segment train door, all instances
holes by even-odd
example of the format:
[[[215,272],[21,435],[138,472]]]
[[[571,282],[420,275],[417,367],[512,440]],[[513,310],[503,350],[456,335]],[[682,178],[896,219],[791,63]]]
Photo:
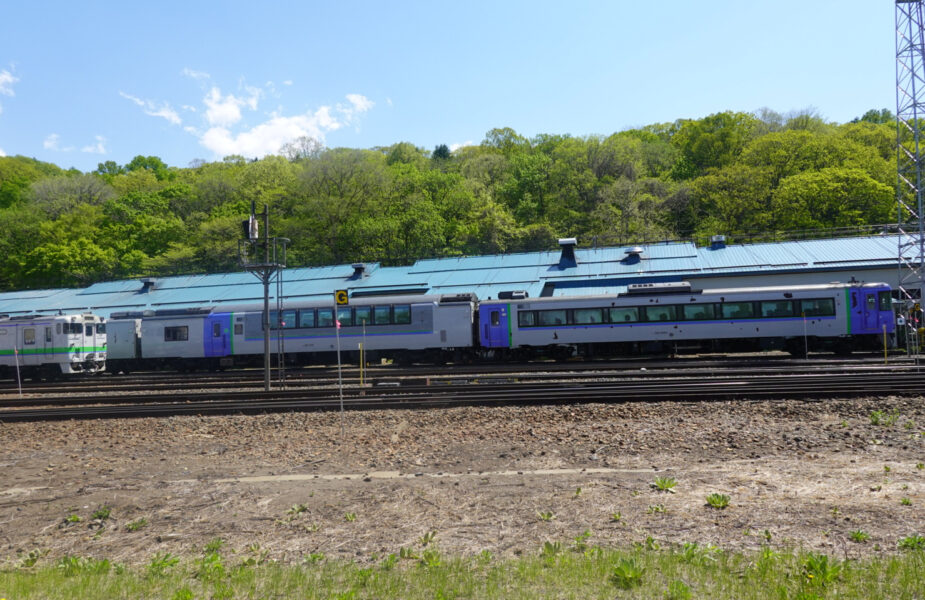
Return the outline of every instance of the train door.
[[[877,294],[877,290],[873,290],[861,289],[863,318],[862,319],[862,325],[865,331],[870,332],[879,332],[879,311]]]
[[[231,313],[218,313],[209,315],[204,320],[204,330],[203,334],[204,346],[204,355],[207,357],[216,357],[229,356],[231,353]]]
[[[510,348],[509,308],[508,304],[481,304],[479,310],[479,317],[481,345],[487,348]]]
[[[46,357],[54,356],[54,345],[53,341],[54,339],[53,330],[53,326],[44,326],[44,341],[43,343],[44,353]]]

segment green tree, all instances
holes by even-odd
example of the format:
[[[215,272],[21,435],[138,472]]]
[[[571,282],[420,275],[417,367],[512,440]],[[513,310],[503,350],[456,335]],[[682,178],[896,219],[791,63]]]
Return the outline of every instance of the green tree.
[[[780,229],[814,229],[834,227],[846,227],[887,222],[895,210],[895,198],[892,188],[877,181],[861,169],[833,167],[814,172],[805,172],[786,178],[774,193],[772,200],[775,218],[775,226]]]

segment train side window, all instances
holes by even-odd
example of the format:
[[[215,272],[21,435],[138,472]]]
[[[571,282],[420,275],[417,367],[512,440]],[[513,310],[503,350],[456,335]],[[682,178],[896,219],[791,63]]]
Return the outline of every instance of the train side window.
[[[296,328],[297,324],[296,317],[296,311],[297,310],[293,309],[282,310],[280,322],[280,326],[285,329],[291,329]]]
[[[892,311],[892,300],[891,295],[889,291],[880,291],[878,295],[879,307],[879,311]]]
[[[671,305],[665,306],[649,306],[645,307],[646,320],[650,322],[663,322],[676,320],[675,306]]]
[[[337,319],[341,327],[348,327],[353,325],[353,315],[351,307],[341,307],[337,309]]]
[[[334,324],[334,316],[333,309],[327,308],[317,309],[317,327],[332,327]]]
[[[164,341],[188,341],[188,326],[173,326],[173,327],[164,327]]]
[[[49,343],[53,341],[52,327],[45,327],[45,342]]]
[[[93,334],[93,327],[90,323],[86,325],[85,334],[87,336],[92,336]]]
[[[216,338],[221,337],[221,324],[217,322],[213,324],[213,337]]]
[[[819,299],[805,299],[801,301],[801,306],[802,312],[806,317],[827,316],[835,316],[835,306],[834,299],[828,298],[821,298]]]
[[[243,335],[243,324],[237,323],[234,326],[234,334],[237,335]]]
[[[279,328],[279,319],[278,312],[274,310],[269,312],[269,317],[268,321],[271,330],[275,330]]]
[[[35,345],[35,328],[27,328],[23,330],[23,341],[24,345]]]
[[[790,317],[794,316],[793,302],[788,300],[789,301],[764,301],[760,302],[761,317],[778,318]]]
[[[106,327],[105,323],[101,323],[97,325],[97,334],[105,334],[106,332]]]
[[[876,297],[874,294],[871,294],[866,296],[867,311],[871,312],[875,311],[877,306]]]
[[[610,308],[609,310],[611,323],[638,322],[639,320],[639,310],[635,307],[630,307],[626,308]]]
[[[490,311],[490,318],[491,326],[500,326],[500,311],[494,310],[496,311]]]
[[[394,308],[394,322],[397,324],[411,324],[411,309],[410,305],[395,305]]]
[[[567,321],[566,310],[544,310],[542,311],[537,311],[538,324],[542,326],[566,325]]]
[[[536,326],[536,313],[533,311],[518,311],[518,325],[521,327],[532,327]]]
[[[362,307],[357,307],[354,309],[355,313],[355,321],[356,325],[367,325],[371,324],[371,307],[367,306]]]
[[[62,332],[62,325],[59,321],[57,324],[56,322],[56,332],[57,334],[61,334]]]
[[[315,309],[303,309],[299,311],[299,328],[315,328]]]
[[[852,303],[852,308],[856,308],[858,304],[857,296],[857,292],[853,292],[851,293]]]
[[[573,315],[575,324],[597,324],[603,322],[603,311],[599,308],[595,308],[591,309],[575,309]]]
[[[714,304],[692,304],[690,305],[683,305],[682,310],[684,320],[709,320],[714,319]]]
[[[722,318],[728,319],[745,318],[752,318],[754,315],[754,305],[750,302],[733,302],[729,303],[722,303],[721,308]]]
[[[373,313],[374,325],[387,325],[391,323],[391,306],[375,306]]]

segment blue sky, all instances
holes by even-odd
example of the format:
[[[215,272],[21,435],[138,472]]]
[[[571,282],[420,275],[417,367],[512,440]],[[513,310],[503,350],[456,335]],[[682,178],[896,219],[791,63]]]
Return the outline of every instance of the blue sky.
[[[867,0],[747,2],[534,1],[277,1],[45,2],[0,0],[0,153],[20,154],[89,172],[106,159],[124,164],[137,154],[158,156],[169,165],[185,167],[194,159],[215,160],[229,154],[263,157],[300,135],[316,137],[329,147],[367,148],[407,141],[431,150],[442,142],[452,147],[481,141],[488,129],[507,126],[528,137],[541,133],[586,136],[727,110],[754,111],[765,106],[782,113],[812,108],[827,120],[845,122],[874,107],[895,110],[895,43],[893,2]]]

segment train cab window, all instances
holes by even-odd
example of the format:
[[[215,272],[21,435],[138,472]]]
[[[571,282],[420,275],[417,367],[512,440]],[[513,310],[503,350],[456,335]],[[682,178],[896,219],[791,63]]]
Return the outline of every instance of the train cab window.
[[[173,326],[173,327],[164,327],[164,342],[179,341],[188,341],[188,326]]]
[[[45,342],[48,343],[52,342],[53,340],[52,328],[50,327],[45,327]]]
[[[355,323],[357,325],[367,325],[371,324],[371,307],[367,306],[362,307],[355,307],[354,311]]]
[[[819,299],[807,299],[801,300],[801,311],[806,317],[829,316],[835,316],[835,304],[833,299],[829,298],[823,298]]]
[[[666,306],[649,306],[645,307],[646,320],[650,322],[660,322],[673,321],[677,320],[676,315],[676,307],[672,305]]]
[[[317,309],[317,327],[332,327],[334,323],[333,309],[327,308]]]
[[[411,309],[410,305],[396,305],[393,310],[394,318],[394,323],[399,324],[411,324]]]
[[[575,324],[598,324],[603,322],[603,310],[599,308],[592,309],[575,309],[573,313]]]
[[[375,306],[373,313],[373,323],[376,325],[387,325],[391,323],[391,306]]]
[[[24,345],[35,345],[35,328],[27,328],[23,330],[23,341]]]
[[[353,325],[353,313],[351,307],[341,307],[337,309],[337,319],[341,327],[348,327]]]
[[[729,319],[752,318],[754,315],[754,305],[750,302],[731,302],[721,304],[721,310],[722,318]]]
[[[545,310],[543,311],[537,311],[538,323],[541,326],[548,326],[563,325],[567,324],[567,317],[566,310]]]
[[[85,335],[89,337],[93,335],[93,327],[91,324],[87,324],[85,328]]]
[[[760,302],[760,313],[762,317],[777,318],[790,317],[794,316],[793,302],[788,300],[789,301],[764,301]]]
[[[892,300],[891,295],[889,291],[881,291],[878,293],[879,311],[892,311]]]
[[[692,304],[682,306],[682,312],[684,320],[710,320],[714,319],[715,313],[713,304]]]
[[[315,313],[314,309],[303,309],[299,311],[299,328],[315,328]]]
[[[105,323],[101,323],[97,325],[97,334],[105,334],[106,332],[106,327]]]
[[[629,307],[627,308],[610,308],[609,310],[611,323],[624,323],[639,322],[639,310],[635,307]]]

